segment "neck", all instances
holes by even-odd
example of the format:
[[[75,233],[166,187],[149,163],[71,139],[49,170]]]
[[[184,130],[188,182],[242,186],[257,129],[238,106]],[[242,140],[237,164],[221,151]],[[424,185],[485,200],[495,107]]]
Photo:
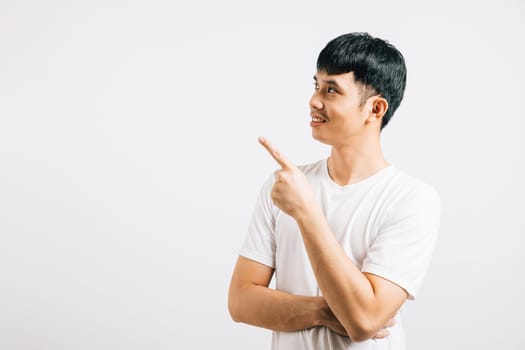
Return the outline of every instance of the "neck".
[[[342,186],[358,182],[371,176],[383,169],[389,165],[383,156],[379,137],[366,137],[356,141],[342,145],[333,145],[331,151],[328,161],[328,171],[333,181]]]

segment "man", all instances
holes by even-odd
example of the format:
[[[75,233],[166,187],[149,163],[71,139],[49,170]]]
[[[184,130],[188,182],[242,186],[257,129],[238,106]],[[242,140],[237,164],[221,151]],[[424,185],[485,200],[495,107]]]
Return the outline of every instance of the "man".
[[[433,188],[399,170],[383,158],[380,142],[380,132],[387,124],[402,100],[406,82],[406,69],[402,54],[389,43],[364,33],[351,33],[334,38],[320,53],[314,78],[315,90],[310,100],[312,137],[331,146],[330,156],[313,164],[297,167],[264,138],[258,139],[280,166],[263,186],[250,223],[248,233],[233,274],[229,292],[229,309],[233,320],[273,330],[272,349],[405,349],[405,339],[398,312],[405,301],[415,297],[428,267],[437,237],[440,212],[440,198]],[[274,272],[276,280],[276,290],[268,288]]]

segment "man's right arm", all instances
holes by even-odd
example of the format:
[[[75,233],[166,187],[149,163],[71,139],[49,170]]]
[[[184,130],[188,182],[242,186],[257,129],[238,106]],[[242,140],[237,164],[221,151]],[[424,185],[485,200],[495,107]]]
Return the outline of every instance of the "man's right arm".
[[[268,287],[274,272],[270,267],[240,256],[237,262],[232,278],[229,291],[228,305],[231,316],[234,321],[261,327],[276,331],[295,331],[323,325],[328,327],[338,333],[346,335],[345,329],[334,317],[323,297],[316,297],[295,295],[272,289]]]
[[[323,297],[295,295],[272,289],[268,287],[274,272],[272,268],[249,259],[239,256],[232,278],[229,290],[228,305],[231,316],[234,321],[248,324],[276,331],[296,331],[319,326],[324,326],[341,335],[348,336],[345,329],[335,316]],[[386,338],[389,334],[388,328],[396,324],[393,318],[373,337],[377,339]]]

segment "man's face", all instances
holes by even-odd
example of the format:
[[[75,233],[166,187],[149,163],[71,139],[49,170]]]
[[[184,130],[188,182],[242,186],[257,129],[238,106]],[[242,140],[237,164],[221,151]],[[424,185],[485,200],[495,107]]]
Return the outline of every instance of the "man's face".
[[[370,111],[369,100],[362,104],[362,95],[364,88],[359,84],[355,84],[353,72],[336,75],[329,75],[322,71],[318,71],[314,77],[315,90],[310,100],[312,136],[320,142],[334,146],[343,146],[352,142],[352,140],[362,135],[365,130],[365,123]]]

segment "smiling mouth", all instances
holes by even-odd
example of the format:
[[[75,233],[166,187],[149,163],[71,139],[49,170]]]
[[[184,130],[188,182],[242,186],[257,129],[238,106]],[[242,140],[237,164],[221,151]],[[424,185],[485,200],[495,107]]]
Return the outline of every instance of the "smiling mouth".
[[[316,116],[312,116],[312,122],[317,123],[326,123],[326,120],[325,120],[321,118]]]

